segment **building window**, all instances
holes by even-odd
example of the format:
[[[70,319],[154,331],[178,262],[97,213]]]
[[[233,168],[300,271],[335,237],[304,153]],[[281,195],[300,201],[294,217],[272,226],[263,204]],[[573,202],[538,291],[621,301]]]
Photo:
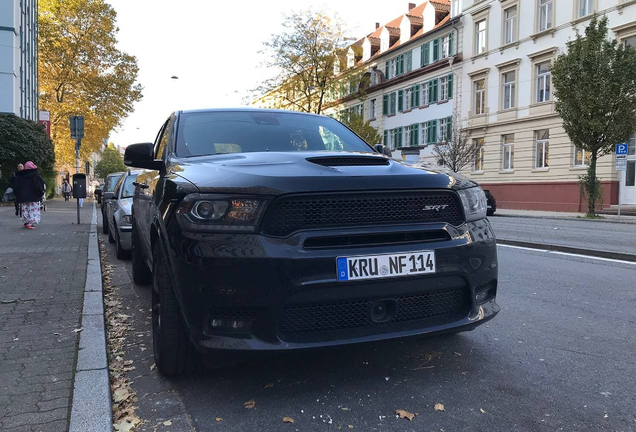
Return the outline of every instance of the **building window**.
[[[484,138],[477,138],[473,140],[475,151],[474,171],[483,171],[484,167]]]
[[[398,59],[396,58],[394,58],[390,60],[390,76],[393,77],[397,76],[398,74],[397,69],[397,65]]]
[[[508,44],[514,42],[516,39],[517,17],[517,6],[513,6],[504,10],[504,44]]]
[[[540,130],[535,133],[536,137],[535,144],[535,168],[549,168],[549,130],[545,130]]]
[[[421,139],[421,145],[425,146],[425,145],[429,144],[429,141],[428,141],[430,133],[429,130],[429,122],[423,122],[425,123],[421,123],[421,132],[422,130]]]
[[[405,128],[404,126],[404,138],[405,138],[404,142],[407,146],[411,144],[412,135],[411,132],[411,128],[410,126],[406,126]]]
[[[404,109],[409,111],[412,107],[412,89],[413,88],[409,87],[404,90]]]
[[[550,99],[550,87],[551,83],[550,62],[548,61],[536,65],[536,83],[537,87],[536,96],[536,101],[537,103],[549,101]]]
[[[502,170],[514,170],[514,134],[508,134],[502,136],[502,159],[503,163]]]
[[[636,34],[635,36],[631,36],[626,38],[622,41],[624,47],[631,46],[632,48],[636,48]]]
[[[421,91],[421,98],[420,100],[423,105],[427,105],[429,100],[429,93],[428,88],[429,90],[429,84],[428,82],[424,82],[420,87]]]
[[[376,99],[371,99],[369,103],[369,118],[371,119],[375,119],[376,117]]]
[[[475,26],[475,54],[483,54],[486,50],[486,18],[474,24]]]
[[[515,107],[515,88],[516,74],[513,70],[502,75],[503,87],[503,109],[509,109]]]
[[[485,114],[485,79],[481,79],[474,82],[474,95],[475,105],[474,107],[475,111],[475,115]]]
[[[448,138],[447,133],[448,135],[448,118],[442,118],[438,120],[438,133],[439,141],[442,142],[446,142]]]
[[[578,167],[585,167],[589,165],[590,156],[590,152],[589,152],[582,148],[574,146],[574,155],[573,166]]]
[[[538,21],[538,30],[543,31],[552,28],[553,24],[552,22],[553,18],[552,16],[553,10],[553,0],[539,0]]]
[[[439,78],[439,96],[440,94],[439,100],[447,100],[448,98],[448,78],[449,77],[445,76]]]
[[[450,56],[450,35],[448,35],[442,38],[442,47],[441,58],[446,58]]]
[[[593,11],[593,0],[577,0],[578,4],[578,17],[583,17],[588,15],[592,13]]]

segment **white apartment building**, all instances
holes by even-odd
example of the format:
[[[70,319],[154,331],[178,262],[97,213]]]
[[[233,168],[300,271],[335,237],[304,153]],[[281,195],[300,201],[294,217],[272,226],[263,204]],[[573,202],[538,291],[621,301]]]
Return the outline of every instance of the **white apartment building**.
[[[38,79],[37,10],[37,0],[0,0],[0,113],[12,113],[29,120],[38,121]]]
[[[609,18],[610,36],[636,47],[636,0],[450,0],[453,13],[462,14],[464,36],[463,53],[461,108],[462,123],[479,148],[473,166],[465,173],[494,194],[499,207],[505,208],[580,211],[586,209],[585,201],[581,196],[578,180],[586,172],[589,155],[572,145],[555,110],[551,81],[550,66],[557,56],[565,51],[567,42],[576,37],[576,31],[583,32],[595,11]],[[603,186],[603,206],[617,204],[620,191],[622,204],[636,204],[636,135],[629,142],[628,170],[619,174],[614,170],[614,158],[610,155],[599,159],[597,171]]]

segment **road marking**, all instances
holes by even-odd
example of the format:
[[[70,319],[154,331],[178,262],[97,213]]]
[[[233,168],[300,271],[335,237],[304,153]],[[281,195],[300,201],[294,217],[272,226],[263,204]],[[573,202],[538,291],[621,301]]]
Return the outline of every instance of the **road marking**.
[[[619,263],[624,264],[635,265],[636,267],[636,262],[606,258],[587,255],[570,253],[557,251],[553,251],[544,249],[516,246],[510,245],[498,244],[497,247],[503,247],[517,249],[554,254],[562,255],[567,256],[576,257],[609,262]]]

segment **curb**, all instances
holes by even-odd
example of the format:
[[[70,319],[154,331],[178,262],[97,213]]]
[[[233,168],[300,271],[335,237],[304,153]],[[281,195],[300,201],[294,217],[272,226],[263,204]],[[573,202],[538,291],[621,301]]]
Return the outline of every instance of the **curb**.
[[[81,323],[82,331],[80,335],[79,348],[75,373],[69,432],[84,432],[89,430],[93,432],[112,432],[112,414],[108,367],[106,348],[106,338],[104,318],[104,308],[102,292],[102,279],[99,250],[97,238],[97,214],[94,202],[90,228],[86,279]]]
[[[523,247],[546,251],[552,251],[569,253],[588,256],[625,261],[636,262],[636,255],[616,252],[605,251],[586,249],[571,247],[554,245],[539,243],[534,243],[519,241],[496,239],[497,244]]]
[[[634,218],[634,220],[623,220],[593,219],[570,217],[554,215],[543,216],[527,215],[501,214],[495,214],[492,216],[487,216],[490,218],[499,218],[497,217],[506,218],[519,218],[542,219],[562,220],[569,221],[583,221],[604,223],[625,224],[636,224],[636,216],[621,216],[627,218]],[[600,215],[603,216],[608,216],[606,215]]]

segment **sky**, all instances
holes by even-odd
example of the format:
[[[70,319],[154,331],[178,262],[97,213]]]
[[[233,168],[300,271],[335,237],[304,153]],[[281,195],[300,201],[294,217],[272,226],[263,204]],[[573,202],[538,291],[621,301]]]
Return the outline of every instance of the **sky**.
[[[259,52],[271,35],[280,32],[284,14],[305,9],[324,10],[331,14],[337,13],[353,38],[360,38],[373,31],[377,22],[383,24],[407,12],[409,1],[378,1],[324,0],[320,3],[304,0],[235,1],[229,0],[106,0],[117,12],[119,49],[137,57],[139,68],[138,82],[144,87],[142,100],[135,105],[135,111],[110,135],[110,140],[122,148],[132,143],[154,141],[157,132],[169,114],[174,110],[240,106],[244,97],[269,75],[261,66],[263,59]]]

